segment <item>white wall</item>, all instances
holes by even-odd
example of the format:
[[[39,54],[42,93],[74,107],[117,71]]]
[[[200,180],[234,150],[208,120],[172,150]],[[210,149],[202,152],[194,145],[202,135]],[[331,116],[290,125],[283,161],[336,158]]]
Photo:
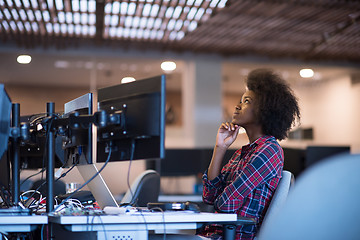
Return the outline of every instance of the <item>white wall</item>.
[[[305,142],[305,144],[322,145],[350,145],[352,153],[360,152],[360,84],[352,85],[350,76],[341,76],[330,80],[309,83],[292,86],[299,99],[301,110],[301,127],[313,127],[314,131],[314,140],[309,142]],[[292,144],[297,144],[301,145],[304,143],[293,141]]]

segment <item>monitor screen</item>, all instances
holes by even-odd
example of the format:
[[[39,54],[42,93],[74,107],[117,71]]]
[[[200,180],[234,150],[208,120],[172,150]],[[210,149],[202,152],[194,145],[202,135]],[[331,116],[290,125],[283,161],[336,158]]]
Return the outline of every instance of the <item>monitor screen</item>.
[[[203,170],[202,167],[203,151],[199,149],[166,149],[165,154],[165,160],[160,162],[160,170],[159,172],[161,176],[195,176]]]
[[[339,154],[346,154],[350,153],[350,147],[348,146],[308,146],[306,150],[305,165],[305,167],[308,167],[314,164],[324,160],[327,158],[332,157]]]
[[[182,176],[197,176],[204,173],[207,168],[208,168],[212,158],[213,150],[212,148],[170,148],[165,150],[165,156],[164,160],[159,163],[154,161],[148,161],[146,164],[147,169],[154,169],[158,171],[161,176],[171,177]],[[222,167],[230,160],[234,153],[235,153],[236,149],[228,149],[225,154],[224,158],[221,165]]]
[[[11,109],[12,104],[10,99],[5,89],[3,84],[0,84],[0,136],[0,158],[1,158],[6,150],[7,150],[10,131],[10,127]]]
[[[11,111],[11,107],[12,103],[5,89],[3,84],[0,84],[0,187],[0,191],[2,199],[6,198],[5,193],[9,189],[10,179],[10,165],[9,160],[7,156],[7,152],[9,140],[10,131]]]
[[[305,168],[305,150],[300,148],[295,148],[283,147],[284,155],[284,170],[287,170],[293,173],[296,178]]]
[[[165,122],[165,75],[150,78],[104,88],[98,89],[98,111],[105,110],[108,114],[123,112],[125,117],[125,121],[123,126],[116,125],[98,129],[97,136],[97,161],[102,162],[106,161],[109,151],[110,141],[112,145],[112,152],[110,161],[134,160],[147,159],[160,159],[164,158]]]
[[[10,189],[10,164],[7,152],[6,151],[0,159],[0,192],[4,191],[5,189],[8,190]]]

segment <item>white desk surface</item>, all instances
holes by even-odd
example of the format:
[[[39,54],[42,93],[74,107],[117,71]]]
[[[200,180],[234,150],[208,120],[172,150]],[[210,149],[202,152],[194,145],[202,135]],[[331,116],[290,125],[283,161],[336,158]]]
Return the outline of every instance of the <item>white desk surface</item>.
[[[98,231],[121,230],[160,230],[165,228],[168,229],[197,229],[200,224],[210,222],[218,222],[216,223],[236,221],[238,216],[235,214],[201,213],[196,213],[188,211],[170,212],[163,212],[165,213],[157,212],[148,212],[127,214],[113,215],[89,216],[49,216],[49,222],[60,224],[64,226],[71,231]]]
[[[112,215],[90,216],[50,216],[48,221],[60,224],[89,224],[89,219],[91,219],[91,223],[93,224],[120,223],[147,223],[145,224],[154,223],[183,223],[218,222],[222,222],[237,221],[237,214],[204,213],[196,213],[189,211],[168,211],[163,213],[161,212],[147,212],[127,214]]]
[[[0,231],[5,232],[28,232],[33,231],[37,224],[38,225],[47,224],[48,222],[48,216],[33,215],[27,216],[5,215],[1,216],[0,217]]]
[[[160,202],[184,202],[188,201],[193,202],[202,202],[202,195],[198,194],[199,195],[194,195],[188,194],[190,195],[170,194],[172,195],[159,195],[158,200]]]
[[[231,222],[235,222],[238,224],[253,224],[252,220],[244,218],[238,218],[236,214],[214,213],[208,213],[204,212],[200,213],[196,213],[189,211],[167,211],[165,212],[149,212],[126,214],[113,215],[87,216],[49,216],[49,222],[62,225],[63,229],[68,230],[65,232],[97,232],[97,240],[116,239],[130,239],[143,240],[147,240],[149,230],[153,230],[157,234],[173,233],[173,231],[178,232],[182,230],[192,230],[200,228],[203,224],[210,223],[228,224]],[[70,234],[66,239],[71,240],[77,238],[71,238]]]

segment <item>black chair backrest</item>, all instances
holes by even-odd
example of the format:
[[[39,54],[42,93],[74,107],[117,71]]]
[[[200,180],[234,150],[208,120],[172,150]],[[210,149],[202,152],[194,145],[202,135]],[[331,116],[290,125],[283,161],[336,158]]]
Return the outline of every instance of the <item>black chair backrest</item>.
[[[146,207],[148,202],[157,202],[160,191],[160,175],[155,172],[151,172],[153,173],[146,174],[141,180],[134,193],[133,200],[136,206],[141,207]]]

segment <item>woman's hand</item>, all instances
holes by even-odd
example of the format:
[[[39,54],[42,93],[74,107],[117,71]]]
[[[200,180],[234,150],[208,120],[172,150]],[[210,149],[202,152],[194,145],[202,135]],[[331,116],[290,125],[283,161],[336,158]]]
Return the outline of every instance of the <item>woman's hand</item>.
[[[226,123],[222,123],[218,131],[216,141],[216,147],[224,148],[227,149],[236,139],[238,135],[238,132],[240,128],[240,126],[238,125],[232,124],[234,123],[224,122]]]
[[[216,139],[216,144],[214,148],[212,159],[209,166],[208,171],[208,180],[212,180],[217,177],[220,173],[221,168],[221,164],[225,155],[226,151],[229,147],[235,140],[237,137],[240,126],[232,123],[226,122],[227,123],[222,123],[218,130],[217,136]]]

